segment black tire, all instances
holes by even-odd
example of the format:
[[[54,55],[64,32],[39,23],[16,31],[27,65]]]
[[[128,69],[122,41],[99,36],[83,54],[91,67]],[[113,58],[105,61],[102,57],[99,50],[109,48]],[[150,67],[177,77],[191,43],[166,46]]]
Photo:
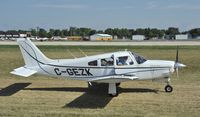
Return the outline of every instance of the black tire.
[[[119,87],[121,83],[116,83],[116,86]]]
[[[166,85],[165,88],[165,92],[170,93],[173,91],[173,87],[169,85]]]
[[[117,97],[118,95],[118,93],[114,94],[109,94],[110,97]]]

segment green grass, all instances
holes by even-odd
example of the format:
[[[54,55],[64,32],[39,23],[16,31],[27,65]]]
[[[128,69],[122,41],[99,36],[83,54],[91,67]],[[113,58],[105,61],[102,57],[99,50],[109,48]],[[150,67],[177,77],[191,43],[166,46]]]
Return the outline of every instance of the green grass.
[[[9,72],[18,67],[22,66],[24,63],[20,52],[18,46],[0,46],[0,90],[15,83],[32,83],[29,86],[10,96],[0,96],[0,116],[20,116],[18,117],[27,116],[51,116],[53,117],[58,116],[62,117],[69,116],[73,116],[77,117],[81,116],[89,117],[98,116],[96,117],[105,116],[128,116],[126,117],[135,116],[153,116],[151,117],[160,116],[179,116],[183,117],[194,116],[199,116],[200,112],[200,46],[181,46],[179,52],[180,56],[179,57],[181,62],[187,65],[187,67],[181,70],[179,74],[179,80],[174,74],[172,77],[172,85],[175,90],[171,93],[165,93],[163,89],[165,85],[164,83],[151,82],[151,81],[126,82],[121,84],[119,89],[120,93],[118,97],[112,98],[107,97],[107,90],[104,88],[95,90],[87,90],[87,82],[67,80],[60,78],[52,78],[43,76],[35,75],[28,78],[25,78],[12,75]],[[101,54],[99,53],[119,51],[127,49],[138,53],[149,59],[175,60],[176,48],[175,46],[96,46],[52,46],[38,46],[49,58],[72,58],[67,50],[69,50],[79,57],[83,56],[77,48],[81,48],[87,55]]]

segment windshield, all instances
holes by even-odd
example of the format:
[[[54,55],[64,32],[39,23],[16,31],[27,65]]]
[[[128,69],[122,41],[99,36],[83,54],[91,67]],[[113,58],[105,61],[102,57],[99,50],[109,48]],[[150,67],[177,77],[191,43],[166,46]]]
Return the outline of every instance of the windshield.
[[[131,54],[135,57],[135,58],[138,64],[141,64],[145,62],[146,61],[147,61],[145,58],[134,53]]]

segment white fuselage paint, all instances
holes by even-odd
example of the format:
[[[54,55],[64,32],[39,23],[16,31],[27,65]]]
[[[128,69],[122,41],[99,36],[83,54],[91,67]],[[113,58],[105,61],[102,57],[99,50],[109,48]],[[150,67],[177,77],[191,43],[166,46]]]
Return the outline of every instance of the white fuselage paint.
[[[174,72],[174,61],[153,60],[148,60],[141,64],[138,64],[135,59],[133,55],[132,55],[127,51],[123,51],[125,52],[120,52],[104,54],[100,55],[84,57],[81,58],[61,60],[55,60],[50,63],[38,63],[40,67],[33,68],[38,70],[38,74],[48,75],[56,77],[63,77],[71,79],[82,80],[83,80],[87,81],[91,79],[95,79],[97,77],[107,76],[116,75],[123,75],[134,76],[138,77],[138,80],[145,80],[162,79],[160,78],[167,79],[170,75],[170,74]],[[134,64],[130,65],[121,66],[117,66],[116,63],[116,57],[120,56],[126,56],[124,55],[130,56],[133,61]],[[101,66],[100,59],[111,57],[112,55],[117,56],[115,57],[114,58],[114,65],[112,66]],[[95,60],[99,61],[97,66],[89,66],[88,63],[89,62]]]

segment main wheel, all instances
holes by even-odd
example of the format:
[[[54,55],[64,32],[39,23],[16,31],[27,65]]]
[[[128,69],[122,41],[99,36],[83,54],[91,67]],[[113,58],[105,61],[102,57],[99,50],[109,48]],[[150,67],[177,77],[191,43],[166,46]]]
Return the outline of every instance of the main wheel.
[[[120,87],[120,83],[116,83],[117,88],[119,85]]]
[[[166,85],[165,88],[165,92],[168,92],[169,93],[173,91],[173,87],[169,85]]]
[[[109,94],[110,97],[117,97],[118,95],[118,93],[114,94]]]

